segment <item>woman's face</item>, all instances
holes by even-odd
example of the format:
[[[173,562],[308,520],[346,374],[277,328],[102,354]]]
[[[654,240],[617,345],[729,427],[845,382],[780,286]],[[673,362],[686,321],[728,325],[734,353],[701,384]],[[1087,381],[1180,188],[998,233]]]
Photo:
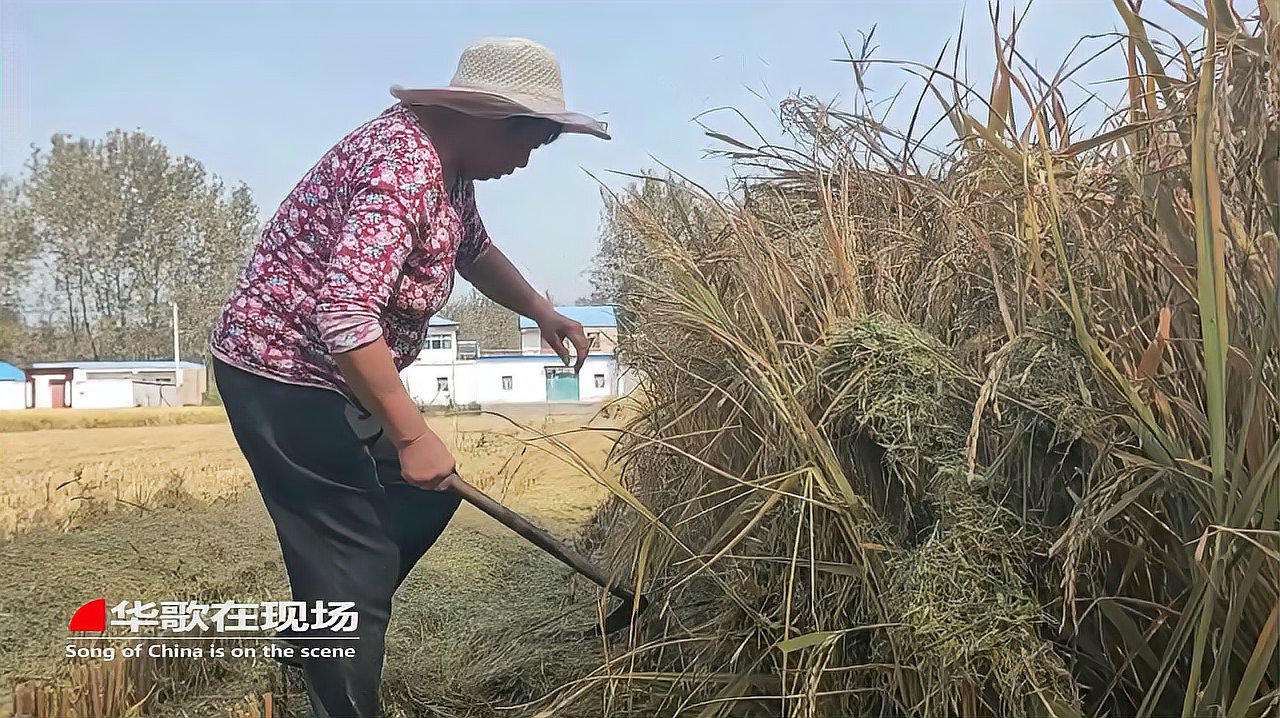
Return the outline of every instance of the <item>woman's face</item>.
[[[499,178],[526,166],[532,151],[556,138],[560,131],[560,126],[552,121],[526,117],[517,117],[498,120],[474,120],[473,132],[469,132],[471,141],[463,164],[464,173],[467,179],[478,181]]]

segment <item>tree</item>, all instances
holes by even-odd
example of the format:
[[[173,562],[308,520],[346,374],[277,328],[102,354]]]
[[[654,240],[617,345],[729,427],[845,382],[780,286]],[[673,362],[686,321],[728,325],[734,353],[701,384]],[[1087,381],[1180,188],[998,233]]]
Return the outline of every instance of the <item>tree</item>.
[[[205,357],[207,338],[217,311],[229,291],[256,232],[257,209],[247,188],[242,185],[229,191],[195,159],[172,156],[163,144],[143,133],[116,130],[103,140],[71,139],[63,135],[53,136],[51,150],[34,152],[23,191],[29,201],[30,231],[37,251],[34,262],[45,271],[29,280],[23,308],[33,324],[43,324],[42,338],[47,353],[95,359],[161,358],[171,356],[171,305],[179,304],[180,340],[190,353]]]
[[[646,270],[654,263],[647,261],[654,249],[653,236],[658,233],[664,234],[667,239],[692,246],[705,240],[711,208],[709,199],[694,189],[674,178],[646,177],[628,184],[620,193],[614,195],[602,190],[603,210],[597,252],[587,273],[593,290],[587,299],[593,304],[625,304],[635,289],[633,276],[646,276]]]
[[[24,327],[18,308],[20,304],[19,290],[27,279],[35,252],[35,244],[30,221],[30,211],[20,185],[5,177],[0,177],[0,358],[13,359],[18,358]]]
[[[19,184],[6,177],[0,177],[0,307],[12,309],[18,302],[18,290],[29,274],[31,261],[35,253],[35,242],[31,225],[30,208]]]
[[[473,290],[466,294],[454,297],[441,311],[441,315],[459,323],[458,339],[478,341],[481,348],[488,349],[504,349],[518,351],[521,343],[518,319],[516,313],[491,300],[479,292]]]

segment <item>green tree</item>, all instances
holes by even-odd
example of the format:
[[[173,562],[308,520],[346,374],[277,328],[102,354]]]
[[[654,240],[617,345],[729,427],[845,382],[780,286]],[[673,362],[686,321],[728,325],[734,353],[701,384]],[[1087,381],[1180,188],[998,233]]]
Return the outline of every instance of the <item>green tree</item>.
[[[29,202],[31,237],[36,247],[35,262],[44,272],[34,275],[23,290],[30,298],[22,302],[25,313],[44,326],[41,338],[47,353],[98,359],[155,358],[171,356],[171,306],[178,304],[180,339],[186,354],[204,356],[211,325],[257,232],[257,209],[247,188],[242,185],[229,191],[194,158],[173,156],[161,142],[141,132],[113,131],[104,140],[72,139],[61,134],[52,138],[50,150],[34,152],[23,191]]]
[[[19,184],[6,177],[0,177],[0,359],[13,359],[18,358],[25,328],[19,310],[21,302],[20,289],[26,283],[31,271],[32,260],[35,254],[35,243],[31,225],[29,206]]]

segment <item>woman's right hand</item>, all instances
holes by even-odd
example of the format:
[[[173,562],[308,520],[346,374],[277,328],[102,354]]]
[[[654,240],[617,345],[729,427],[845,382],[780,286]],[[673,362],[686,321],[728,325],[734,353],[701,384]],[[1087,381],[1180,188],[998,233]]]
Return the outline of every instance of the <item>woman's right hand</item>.
[[[450,479],[454,476],[456,469],[456,462],[451,453],[437,435],[429,429],[424,429],[423,433],[412,440],[402,444],[398,448],[402,476],[406,482],[423,489],[439,491],[448,491],[451,485]]]
[[[456,465],[454,458],[437,435],[428,427],[418,407],[412,400],[399,376],[390,350],[384,341],[378,339],[354,350],[334,354],[334,360],[362,406],[368,408],[386,433],[384,437],[394,446],[400,460],[402,477],[406,482],[424,489],[440,491],[448,490]]]

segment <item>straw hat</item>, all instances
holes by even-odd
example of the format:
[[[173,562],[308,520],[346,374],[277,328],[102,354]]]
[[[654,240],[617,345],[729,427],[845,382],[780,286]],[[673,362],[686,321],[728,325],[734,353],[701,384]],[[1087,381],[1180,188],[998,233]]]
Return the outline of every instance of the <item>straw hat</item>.
[[[560,123],[565,131],[592,135],[608,140],[607,125],[587,115],[567,111],[564,99],[560,67],[553,53],[541,44],[522,38],[485,38],[468,47],[462,53],[452,80],[447,88],[408,89],[397,85],[391,88],[392,95],[408,104],[444,106],[469,115],[490,118],[521,116],[541,117]]]

